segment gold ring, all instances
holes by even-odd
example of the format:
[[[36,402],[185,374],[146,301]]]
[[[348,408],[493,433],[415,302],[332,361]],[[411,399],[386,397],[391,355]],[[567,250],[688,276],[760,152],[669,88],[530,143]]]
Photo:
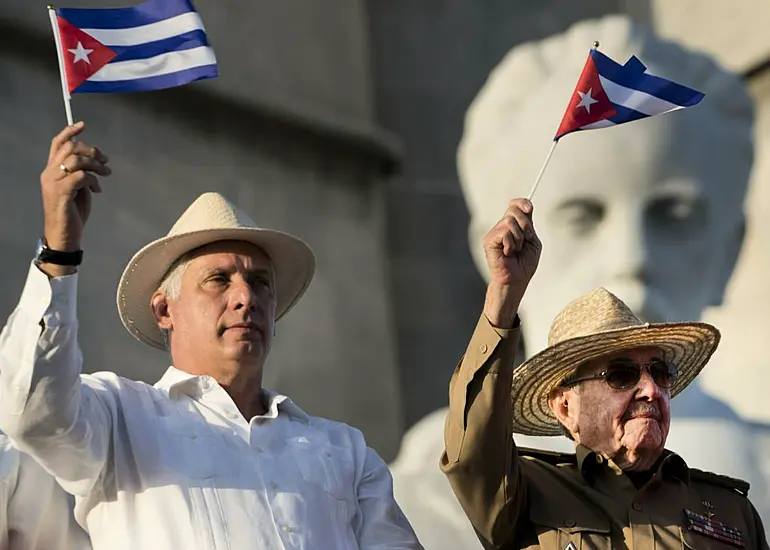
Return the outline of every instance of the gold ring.
[[[72,172],[71,171],[64,163],[60,163],[60,168],[64,175],[68,175]]]

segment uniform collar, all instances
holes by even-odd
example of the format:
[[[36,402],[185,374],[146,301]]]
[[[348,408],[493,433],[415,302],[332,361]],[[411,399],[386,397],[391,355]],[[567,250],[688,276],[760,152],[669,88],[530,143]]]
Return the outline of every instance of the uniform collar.
[[[175,400],[182,396],[187,396],[196,400],[202,398],[204,394],[215,389],[224,390],[213,377],[204,375],[194,375],[170,366],[154,387],[167,391],[170,399]],[[308,422],[310,417],[287,396],[269,390],[262,389],[267,401],[267,412],[260,418],[277,418],[280,410],[304,422]]]
[[[610,468],[616,474],[623,473],[620,469],[613,461],[590,449],[579,443],[576,447],[577,466],[583,477],[587,482],[592,483],[597,472],[604,468]],[[678,479],[684,483],[689,485],[690,477],[689,468],[684,460],[677,454],[668,450],[664,450],[662,455],[658,462],[656,476],[663,479],[672,478]]]

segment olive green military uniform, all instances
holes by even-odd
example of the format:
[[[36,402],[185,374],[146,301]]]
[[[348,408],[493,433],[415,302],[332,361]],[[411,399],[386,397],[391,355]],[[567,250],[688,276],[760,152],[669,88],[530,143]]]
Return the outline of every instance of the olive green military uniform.
[[[448,477],[456,495],[486,548],[544,548],[558,550],[615,549],[769,549],[760,517],[747,497],[748,483],[689,468],[680,456],[666,451],[651,476],[644,480],[634,479],[625,474],[613,462],[579,445],[574,455],[531,451],[515,448],[512,435],[511,382],[519,331],[495,329],[482,314],[463,360],[454,372],[450,385],[450,406],[445,433],[446,450],[441,460],[441,468]]]

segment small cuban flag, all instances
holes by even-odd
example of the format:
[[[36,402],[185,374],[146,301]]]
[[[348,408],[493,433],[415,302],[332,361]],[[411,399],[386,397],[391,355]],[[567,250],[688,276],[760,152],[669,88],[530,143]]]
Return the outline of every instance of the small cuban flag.
[[[555,142],[566,134],[580,130],[604,128],[645,118],[696,105],[703,99],[704,94],[695,90],[646,72],[646,66],[634,55],[622,66],[594,48],[590,52],[572,97],[554,138]]]
[[[68,93],[110,93],[148,91],[180,86],[197,80],[217,77],[218,71],[214,51],[209,45],[202,20],[189,0],[149,0],[135,7],[107,9],[56,9],[52,19]]]

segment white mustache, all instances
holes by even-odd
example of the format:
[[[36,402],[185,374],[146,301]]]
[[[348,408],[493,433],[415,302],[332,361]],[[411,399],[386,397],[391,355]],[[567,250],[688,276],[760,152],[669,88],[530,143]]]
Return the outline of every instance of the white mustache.
[[[659,420],[661,417],[660,408],[656,402],[640,402],[634,405],[633,405],[624,413],[623,418],[625,420],[630,420],[630,419],[642,416],[651,416],[654,418]]]

